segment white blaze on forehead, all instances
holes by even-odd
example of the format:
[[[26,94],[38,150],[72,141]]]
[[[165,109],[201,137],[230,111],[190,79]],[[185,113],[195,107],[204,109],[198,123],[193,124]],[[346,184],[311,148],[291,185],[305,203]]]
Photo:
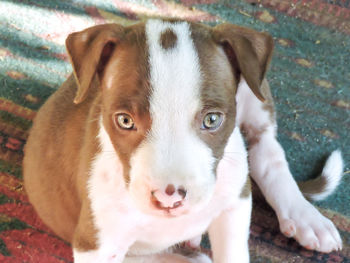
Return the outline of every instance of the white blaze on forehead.
[[[193,118],[200,105],[200,84],[201,80],[200,71],[199,59],[192,40],[189,24],[185,22],[180,22],[172,23],[156,20],[149,20],[146,25],[146,36],[149,49],[150,80],[151,84],[150,112],[152,117],[152,130],[157,139],[164,133],[165,126],[170,133],[176,130],[176,125],[190,125]],[[177,39],[173,48],[164,49],[160,43],[160,37],[165,30],[170,30],[175,34]],[[157,134],[161,130],[161,134]],[[188,126],[183,128],[189,128]]]

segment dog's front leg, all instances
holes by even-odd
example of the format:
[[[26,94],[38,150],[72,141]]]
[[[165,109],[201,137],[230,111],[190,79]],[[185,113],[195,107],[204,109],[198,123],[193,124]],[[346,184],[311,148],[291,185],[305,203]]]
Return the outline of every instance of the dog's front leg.
[[[74,263],[122,263],[129,248],[134,242],[132,231],[127,223],[129,219],[123,219],[124,217],[113,218],[108,216],[108,214],[98,219],[103,221],[107,227],[97,229],[96,225],[93,218],[89,205],[84,201],[81,211],[78,223],[74,233],[73,242],[72,244],[73,248]]]
[[[322,215],[317,209],[304,198],[292,176],[289,170],[287,162],[285,159],[284,152],[274,136],[271,132],[265,132],[261,137],[259,143],[250,148],[249,153],[249,158],[251,166],[251,172],[252,176],[259,186],[268,202],[274,209],[278,217],[281,232],[288,237],[294,237],[300,244],[308,249],[316,250],[327,253],[341,248],[342,242],[338,233],[333,223]],[[265,155],[267,158],[260,158]]]
[[[333,223],[322,215],[316,208],[305,199],[298,187],[289,169],[285,156],[284,151],[276,138],[276,122],[275,120],[272,99],[267,81],[264,80],[262,87],[267,98],[266,102],[264,103],[257,99],[247,85],[246,81],[241,81],[236,97],[237,103],[237,121],[246,136],[249,146],[249,160],[251,171],[251,175],[263,193],[266,199],[275,211],[277,215],[282,233],[289,237],[293,237],[303,246],[309,249],[314,249],[323,252],[328,252],[341,248],[342,243],[338,232]]]
[[[213,254],[213,259],[214,263],[229,263],[236,262],[245,263],[249,262],[249,251],[248,246],[249,230],[252,204],[251,195],[246,198],[240,198],[233,207],[222,212],[211,224],[209,228],[209,236]]]

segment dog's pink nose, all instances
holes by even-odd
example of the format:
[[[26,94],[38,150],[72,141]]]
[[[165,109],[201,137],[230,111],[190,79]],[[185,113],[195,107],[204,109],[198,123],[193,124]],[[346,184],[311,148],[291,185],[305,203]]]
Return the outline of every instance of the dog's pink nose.
[[[182,203],[186,196],[186,192],[187,191],[182,188],[178,188],[178,189],[172,184],[167,185],[167,186],[164,191],[160,190],[158,190],[152,191],[151,202],[159,209],[166,209],[164,210],[174,209],[179,207],[182,206]]]

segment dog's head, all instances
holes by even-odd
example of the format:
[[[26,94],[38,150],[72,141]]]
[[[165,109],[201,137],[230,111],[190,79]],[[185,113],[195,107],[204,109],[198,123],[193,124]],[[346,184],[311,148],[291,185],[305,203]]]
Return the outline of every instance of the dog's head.
[[[102,112],[103,126],[123,166],[124,179],[129,192],[136,204],[144,211],[155,214],[176,216],[201,207],[209,201],[212,195],[216,180],[216,168],[223,154],[225,146],[235,126],[235,95],[240,78],[244,77],[252,91],[259,99],[264,100],[260,87],[271,57],[273,42],[269,35],[233,25],[223,24],[213,28],[198,24],[181,21],[150,20],[146,22],[127,27],[114,24],[100,25],[70,35],[66,42],[68,52],[70,56],[78,86],[75,103],[83,102],[92,86],[97,81],[102,99]]]

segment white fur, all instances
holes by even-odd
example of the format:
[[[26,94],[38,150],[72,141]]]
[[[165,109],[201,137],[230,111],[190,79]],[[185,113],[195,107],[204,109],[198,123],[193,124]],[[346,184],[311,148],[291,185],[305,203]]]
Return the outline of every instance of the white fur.
[[[149,262],[147,255],[163,251],[177,243],[194,238],[203,234],[214,219],[225,211],[232,211],[240,205],[239,196],[243,186],[246,181],[248,172],[247,156],[242,137],[237,128],[233,132],[225,149],[224,159],[219,164],[217,174],[217,182],[215,186],[214,194],[208,204],[199,211],[190,211],[188,214],[172,218],[155,216],[143,213],[136,207],[124,184],[121,164],[116,153],[109,151],[113,146],[101,122],[99,138],[101,145],[101,151],[96,157],[92,165],[91,176],[89,182],[89,195],[94,221],[98,231],[98,250],[90,252],[79,252],[74,250],[75,262],[85,262],[118,263],[122,262],[125,255],[133,256],[142,255],[137,262]],[[241,243],[245,244],[248,238],[249,219],[247,215],[237,228],[244,229],[246,236],[240,236]],[[206,256],[200,256],[197,261],[188,260],[188,262],[210,262]],[[227,247],[236,251],[229,241],[231,236],[219,242],[229,242]],[[163,261],[164,257],[159,255],[159,263]],[[124,262],[135,262],[128,258]],[[246,202],[249,207],[250,199]],[[218,244],[213,246],[220,248]],[[213,253],[218,254],[214,249]]]
[[[239,200],[233,208],[225,211],[217,218],[213,221],[209,229],[210,240],[213,253],[213,258],[214,262],[226,263],[235,262],[245,263],[249,262],[249,251],[248,247],[249,229],[252,205],[251,196],[247,197],[249,198]]]
[[[286,235],[290,237],[294,237],[300,244],[310,249],[314,249],[323,252],[328,252],[342,248],[342,243],[339,234],[332,222],[319,213],[303,196],[298,187],[291,174],[282,148],[276,139],[276,126],[274,122],[270,120],[269,113],[263,109],[263,104],[254,95],[244,80],[242,80],[239,86],[237,96],[237,125],[248,124],[257,129],[264,127],[265,131],[261,136],[260,141],[249,149],[249,158],[251,171],[251,175],[262,191],[266,199],[276,212],[279,220],[281,231]],[[339,155],[335,154],[332,158],[330,164],[324,170],[329,174],[338,174],[341,166]]]
[[[93,261],[91,260],[95,260],[95,262],[99,262],[99,254],[98,250],[84,251],[84,252],[73,248],[74,263],[88,263]]]

